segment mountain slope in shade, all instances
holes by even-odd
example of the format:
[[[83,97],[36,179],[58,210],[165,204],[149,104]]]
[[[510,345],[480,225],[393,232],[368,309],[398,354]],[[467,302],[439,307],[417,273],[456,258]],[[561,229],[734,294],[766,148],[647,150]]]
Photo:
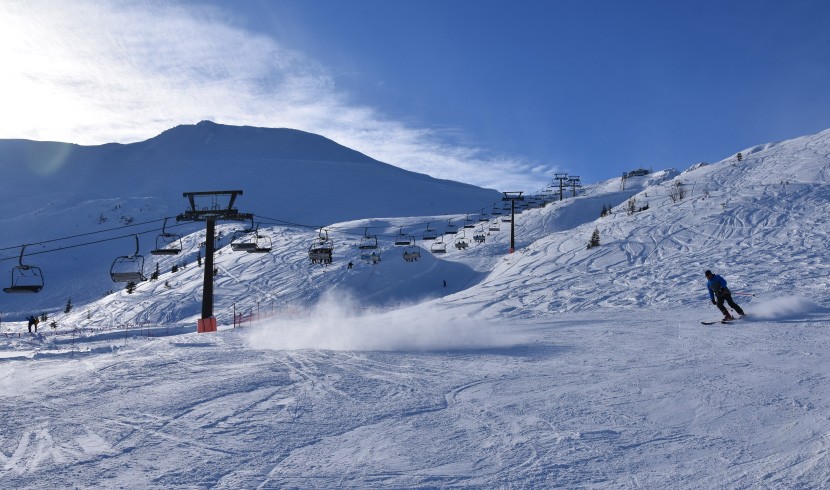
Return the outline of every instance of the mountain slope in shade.
[[[461,183],[438,179],[385,164],[320,136],[296,130],[229,126],[204,121],[195,125],[179,126],[140,143],[91,146],[21,140],[0,140],[0,170],[4,176],[0,185],[0,191],[6,198],[0,208],[5,216],[30,209],[34,203],[27,198],[37,195],[37,204],[52,199],[63,199],[66,207],[87,199],[138,198],[152,197],[157,210],[183,209],[182,192],[212,190],[243,189],[246,198],[238,203],[252,212],[289,221],[323,225],[338,221],[370,217],[419,216],[471,212],[500,198],[500,193]]]

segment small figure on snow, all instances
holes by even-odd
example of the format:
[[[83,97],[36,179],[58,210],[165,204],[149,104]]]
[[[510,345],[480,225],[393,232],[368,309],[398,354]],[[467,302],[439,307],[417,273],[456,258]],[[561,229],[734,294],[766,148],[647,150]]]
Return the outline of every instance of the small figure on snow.
[[[705,275],[707,279],[707,286],[712,304],[716,305],[724,315],[724,320],[730,320],[735,319],[724,305],[724,301],[742,317],[746,314],[741,308],[732,298],[730,290],[728,289],[726,280],[719,275],[713,274],[710,270],[706,270]]]
[[[34,331],[36,334],[39,321],[39,320],[36,316],[32,315],[31,316],[27,318],[28,322],[28,332],[30,333],[32,332],[32,328],[34,325]]]

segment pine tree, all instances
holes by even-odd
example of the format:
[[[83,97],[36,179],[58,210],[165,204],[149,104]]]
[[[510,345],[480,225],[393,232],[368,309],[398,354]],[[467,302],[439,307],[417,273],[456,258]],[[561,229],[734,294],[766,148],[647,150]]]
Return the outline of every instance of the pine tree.
[[[600,245],[600,240],[599,231],[596,227],[592,234],[591,238],[587,246],[588,249],[595,247]]]
[[[64,311],[64,313],[68,313],[67,314],[71,311],[72,307],[71,299],[70,297],[67,301]]]
[[[135,282],[129,281],[126,286],[126,290],[128,294],[132,294],[135,290],[136,286]]]

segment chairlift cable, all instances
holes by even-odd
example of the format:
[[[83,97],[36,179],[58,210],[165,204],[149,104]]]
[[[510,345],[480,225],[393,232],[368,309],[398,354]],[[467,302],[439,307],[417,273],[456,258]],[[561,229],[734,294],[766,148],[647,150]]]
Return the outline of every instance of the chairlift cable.
[[[149,230],[143,232],[135,233],[88,242],[60,247],[37,252],[26,253],[25,256],[39,255],[54,252],[67,250],[75,248],[103,243],[110,241],[120,240],[137,235],[156,233],[157,230]],[[5,258],[0,258],[0,262],[10,260],[16,260],[18,257],[9,257]]]
[[[169,218],[163,218],[139,223],[132,223],[128,225],[90,232],[64,237],[45,240],[37,242],[33,242],[26,245],[39,245],[78,238],[82,237],[124,229],[132,227],[145,225],[163,221]],[[15,246],[0,248],[0,251],[15,249],[19,249],[22,245],[15,245]],[[186,224],[177,224],[170,227],[183,226]]]

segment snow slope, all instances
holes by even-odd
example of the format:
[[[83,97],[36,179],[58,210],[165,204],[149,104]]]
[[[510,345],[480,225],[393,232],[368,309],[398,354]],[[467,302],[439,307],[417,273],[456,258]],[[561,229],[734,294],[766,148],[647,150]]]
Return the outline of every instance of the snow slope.
[[[119,291],[91,304],[78,304],[69,315],[55,314],[60,327],[42,337],[7,334],[0,345],[0,425],[0,483],[5,487],[430,488],[441,487],[756,488],[822,488],[830,479],[830,394],[825,386],[830,373],[827,233],[830,160],[830,130],[818,134],[746,150],[743,158],[628,179],[623,191],[619,179],[587,186],[583,195],[522,212],[516,219],[517,253],[508,254],[507,223],[463,251],[452,246],[458,238],[447,235],[448,254],[432,257],[425,241],[419,262],[405,262],[391,240],[400,232],[415,234],[450,219],[459,225],[467,216],[369,219],[332,224],[329,232],[336,244],[334,262],[329,268],[308,263],[306,248],[317,232],[297,227],[263,227],[275,248],[266,256],[231,252],[226,241],[233,227],[225,224],[216,285],[216,314],[222,326],[218,334],[192,334],[199,311],[201,269],[194,265],[139,286],[134,295]],[[731,325],[702,326],[700,320],[720,316],[705,294],[704,269],[723,274],[749,317]],[[382,261],[374,266],[361,260],[357,246],[368,226],[380,236]],[[233,310],[260,313],[260,320],[235,329],[229,325]],[[587,249],[592,230],[599,229],[601,246]],[[679,201],[669,198],[679,181],[687,196]],[[140,323],[140,328],[108,330],[113,324]],[[25,324],[3,322],[3,328],[20,333]],[[647,210],[627,214],[630,198]],[[186,250],[195,250],[198,234],[186,238]],[[603,205],[613,207],[613,214],[599,218]]]
[[[300,223],[313,229],[340,221],[370,217],[425,216],[476,212],[502,198],[499,192],[406,171],[375,160],[318,135],[295,130],[228,126],[205,121],[196,124],[179,126],[146,141],[125,145],[78,146],[64,143],[0,140],[0,229],[5,230],[0,247],[0,265],[2,272],[17,264],[21,244],[30,244],[25,262],[42,268],[47,283],[37,296],[10,299],[0,294],[0,311],[17,320],[35,312],[61,311],[69,298],[76,303],[86,303],[124,286],[110,281],[109,269],[116,257],[135,253],[134,233],[140,236],[140,253],[148,255],[162,229],[162,218],[178,216],[189,205],[182,192],[226,190],[244,191],[235,204],[241,212],[257,214],[256,222]],[[203,224],[177,223],[171,218],[166,231],[183,235],[205,228]],[[83,236],[42,244],[38,242],[77,235]],[[160,262],[168,271],[174,262],[168,260]],[[188,262],[195,262],[197,252],[193,249]],[[155,268],[149,259],[146,267]],[[4,273],[0,280],[10,281]]]

